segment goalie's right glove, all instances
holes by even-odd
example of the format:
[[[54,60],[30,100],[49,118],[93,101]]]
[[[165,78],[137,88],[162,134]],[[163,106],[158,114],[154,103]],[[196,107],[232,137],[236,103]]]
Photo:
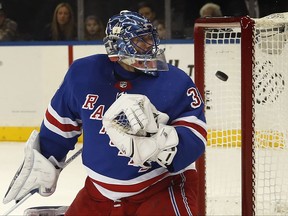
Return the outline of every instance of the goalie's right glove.
[[[25,147],[25,158],[23,163],[18,170],[13,179],[3,200],[4,205],[9,202],[14,199],[14,200],[18,201],[24,198],[28,194],[34,191],[38,192],[41,196],[48,196],[54,193],[59,174],[63,165],[63,163],[59,163],[54,157],[46,158],[40,153],[39,140],[39,133],[35,130],[34,130],[27,141]],[[59,169],[54,168],[59,166]]]

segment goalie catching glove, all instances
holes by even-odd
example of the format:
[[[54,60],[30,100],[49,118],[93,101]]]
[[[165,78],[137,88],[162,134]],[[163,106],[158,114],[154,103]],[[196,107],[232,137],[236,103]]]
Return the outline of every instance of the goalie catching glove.
[[[155,107],[146,96],[137,94],[123,94],[111,105],[104,115],[103,120],[103,125],[112,142],[120,151],[120,155],[132,158],[134,165],[146,168],[150,166],[147,162],[154,161],[160,165],[166,167],[171,164],[174,157],[177,151],[177,146],[179,141],[177,133],[174,127],[166,125],[169,119],[168,115],[157,110]]]
[[[40,195],[44,196],[48,196],[54,193],[59,174],[61,170],[60,168],[63,164],[59,163],[53,156],[47,159],[40,153],[39,138],[39,133],[35,130],[34,130],[27,141],[25,147],[25,158],[23,163],[18,170],[13,179],[3,200],[4,205],[9,202],[14,199],[14,200],[18,201],[24,198],[28,194],[36,190]],[[59,166],[59,169],[54,168]]]

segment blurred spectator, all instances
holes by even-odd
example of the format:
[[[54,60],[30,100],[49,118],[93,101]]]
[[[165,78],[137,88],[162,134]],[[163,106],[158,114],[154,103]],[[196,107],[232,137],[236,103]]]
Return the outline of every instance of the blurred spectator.
[[[158,23],[156,27],[159,37],[159,39],[166,39],[166,31],[165,22],[162,20],[158,20]]]
[[[148,19],[152,22],[154,26],[157,30],[160,39],[167,39],[167,35],[166,28],[164,20],[156,19],[156,13],[152,6],[152,5],[147,2],[139,2],[137,6],[138,13],[139,13]]]
[[[61,3],[56,6],[56,7],[54,11],[52,22],[45,27],[39,39],[42,40],[65,41],[68,40],[75,40],[77,39],[76,26],[74,20],[74,14],[70,4],[66,3]]]
[[[157,26],[158,22],[158,20],[156,18],[156,13],[152,6],[152,5],[148,4],[150,3],[144,2],[140,2],[138,5],[137,9],[140,14],[148,19],[152,22],[154,26]]]
[[[104,38],[105,34],[104,26],[102,20],[96,16],[90,15],[85,20],[85,32],[84,39],[87,40],[101,40]]]
[[[202,17],[219,17],[223,16],[222,13],[221,9],[219,5],[214,3],[208,3],[204,4],[201,8],[199,12],[201,18]]]
[[[13,41],[17,40],[18,33],[17,30],[17,24],[16,22],[12,20],[7,17],[5,12],[3,8],[1,2],[0,5],[0,41]]]

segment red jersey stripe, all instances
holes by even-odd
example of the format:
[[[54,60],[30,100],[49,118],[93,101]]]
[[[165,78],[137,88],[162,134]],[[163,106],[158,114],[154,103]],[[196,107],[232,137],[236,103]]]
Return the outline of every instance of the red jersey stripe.
[[[47,120],[53,125],[58,128],[62,131],[64,132],[79,131],[81,130],[81,126],[75,126],[71,124],[63,124],[60,122],[50,114],[48,110],[47,110],[45,115]]]
[[[181,120],[183,121],[178,121],[173,123],[172,125],[175,126],[183,126],[187,127],[192,128],[197,131],[207,140],[207,130],[199,125],[197,124],[185,121]]]

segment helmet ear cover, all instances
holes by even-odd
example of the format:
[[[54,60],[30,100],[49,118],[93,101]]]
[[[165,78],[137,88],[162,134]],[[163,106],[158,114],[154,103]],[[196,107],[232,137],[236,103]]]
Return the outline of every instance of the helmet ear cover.
[[[114,62],[117,62],[119,59],[118,52],[119,54],[120,49],[119,49],[117,41],[121,38],[120,37],[113,35],[108,35],[110,36],[106,36],[103,40],[105,48],[110,60]]]
[[[111,61],[121,61],[126,64],[130,65],[135,68],[141,71],[145,72],[150,71],[163,70],[163,68],[157,68],[157,63],[159,55],[160,53],[161,57],[161,65],[163,65],[163,56],[165,61],[164,51],[158,48],[160,42],[157,31],[150,21],[136,12],[125,11],[121,11],[119,15],[116,15],[110,18],[107,24],[106,31],[106,37],[103,39],[106,51]],[[143,43],[146,43],[146,46],[150,49],[144,50],[131,40],[136,38]],[[150,34],[152,39],[147,42],[144,38],[145,36]],[[168,70],[167,64],[164,70]]]

